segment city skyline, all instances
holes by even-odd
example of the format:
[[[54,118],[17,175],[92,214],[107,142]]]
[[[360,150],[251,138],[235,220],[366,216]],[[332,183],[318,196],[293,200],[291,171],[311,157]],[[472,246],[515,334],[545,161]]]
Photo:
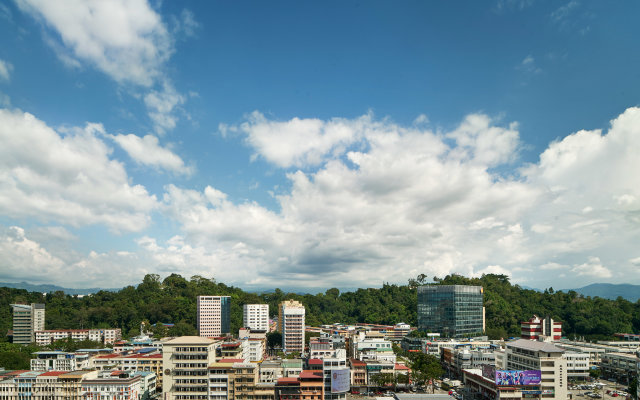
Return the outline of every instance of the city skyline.
[[[598,282],[640,284],[640,155],[640,55],[632,50],[640,31],[634,19],[640,5],[629,0],[616,3],[499,0],[482,4],[384,3],[262,4],[151,3],[145,0],[77,3],[18,0],[0,4],[0,33],[5,40],[0,53],[0,281],[56,284],[65,287],[119,287],[139,283],[147,273],[199,275],[252,291],[277,287],[307,292],[321,288],[380,287],[383,282],[402,283],[423,273],[428,276],[506,274],[513,283],[532,288],[575,288]]]

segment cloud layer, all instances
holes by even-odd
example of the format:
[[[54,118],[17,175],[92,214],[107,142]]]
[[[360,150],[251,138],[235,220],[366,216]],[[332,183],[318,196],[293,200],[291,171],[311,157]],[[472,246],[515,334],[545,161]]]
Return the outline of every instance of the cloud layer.
[[[61,136],[30,115],[15,111],[0,114],[3,120],[15,127],[28,126],[58,152],[74,150],[66,159],[81,158],[88,148],[102,162],[86,167],[86,176],[108,165],[119,172],[119,189],[138,194],[121,204],[127,218],[108,218],[83,198],[70,197],[79,206],[93,211],[92,217],[63,216],[30,206],[24,195],[4,208],[5,215],[12,209],[66,223],[105,223],[113,228],[135,230],[125,219],[144,225],[152,209],[175,221],[181,232],[166,241],[145,233],[135,241],[139,251],[80,255],[58,254],[35,239],[44,232],[30,233],[19,227],[8,228],[2,251],[14,254],[7,259],[47,265],[47,271],[82,272],[114,269],[121,272],[125,266],[136,265],[118,278],[138,280],[146,272],[200,274],[248,288],[281,287],[293,288],[378,286],[383,282],[404,282],[420,273],[439,276],[455,272],[470,276],[492,273],[508,274],[515,282],[536,287],[574,287],[597,280],[618,282],[640,276],[637,244],[640,240],[640,176],[630,171],[640,171],[640,108],[630,108],[611,122],[609,132],[579,131],[549,145],[537,163],[523,166],[514,176],[503,176],[497,171],[518,162],[519,137],[516,123],[503,124],[483,114],[471,114],[449,132],[434,131],[422,126],[404,126],[368,115],[353,119],[271,121],[256,112],[243,124],[224,128],[244,134],[256,157],[286,169],[290,189],[275,197],[280,208],[273,211],[253,201],[235,203],[223,192],[209,185],[203,191],[167,184],[160,206],[146,191],[128,185],[121,163],[108,159],[108,149],[92,133],[103,128],[90,125],[80,132]],[[3,153],[5,181],[48,198],[44,189],[21,180],[20,166],[38,171],[36,161],[18,152],[19,162],[6,157],[14,151]],[[46,163],[56,189],[64,196],[75,169]],[[139,146],[163,152],[154,137],[113,136],[124,148]],[[149,153],[147,164],[178,171],[185,165],[177,160],[164,166]],[[64,230],[50,229],[46,233],[59,239]],[[33,249],[30,258],[24,256],[26,248]],[[283,147],[271,146],[273,140]]]
[[[277,285],[284,278],[290,285],[308,286],[317,284],[366,286],[388,281],[399,281],[422,272],[440,276],[453,272],[472,275],[502,270],[518,282],[545,284],[550,279],[535,272],[539,269],[558,271],[570,287],[583,278],[620,278],[626,274],[637,276],[637,266],[629,261],[637,256],[639,196],[639,175],[628,172],[640,170],[640,109],[630,108],[613,121],[606,136],[598,131],[580,131],[550,145],[537,164],[524,167],[520,176],[505,178],[493,169],[517,159],[519,143],[516,123],[501,127],[484,114],[469,115],[454,131],[441,133],[374,120],[370,114],[356,119],[270,121],[256,112],[241,126],[224,128],[244,133],[256,156],[282,167],[320,167],[312,172],[290,171],[291,192],[277,197],[281,210],[276,214],[254,203],[232,204],[223,193],[210,186],[201,192],[170,186],[164,200],[173,217],[179,221],[189,242],[204,249],[236,256],[236,265],[254,270],[252,284]],[[167,251],[159,247],[152,250],[156,255]],[[214,274],[226,270],[223,262]]]
[[[84,129],[76,128],[62,135],[31,114],[16,110],[0,109],[0,207],[0,214],[15,217],[32,217],[42,221],[53,221],[74,226],[93,224],[102,224],[116,231],[138,231],[145,228],[151,220],[149,214],[157,205],[156,198],[148,193],[142,185],[131,185],[123,164],[110,158],[111,149],[97,136],[105,132],[100,124],[88,124]]]

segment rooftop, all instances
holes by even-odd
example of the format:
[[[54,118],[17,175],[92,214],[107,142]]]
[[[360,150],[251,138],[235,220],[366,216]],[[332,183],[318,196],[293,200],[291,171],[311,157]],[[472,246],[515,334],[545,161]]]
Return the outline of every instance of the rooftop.
[[[287,384],[296,384],[299,382],[297,377],[284,377],[278,379],[277,382],[278,385]]]
[[[218,362],[223,363],[244,363],[245,361],[244,359],[240,358],[223,358],[219,360],[218,361]]]
[[[304,370],[299,375],[300,379],[323,379],[323,371],[315,370]]]
[[[205,337],[195,336],[182,336],[170,340],[164,343],[167,345],[186,344],[202,344],[207,345],[212,344],[216,341]]]
[[[57,376],[68,373],[68,371],[49,371],[41,374],[40,376]]]
[[[514,347],[527,350],[534,351],[540,351],[550,353],[563,353],[565,350],[552,344],[548,342],[544,342],[534,341],[526,339],[518,339],[506,343],[506,346],[510,347]]]

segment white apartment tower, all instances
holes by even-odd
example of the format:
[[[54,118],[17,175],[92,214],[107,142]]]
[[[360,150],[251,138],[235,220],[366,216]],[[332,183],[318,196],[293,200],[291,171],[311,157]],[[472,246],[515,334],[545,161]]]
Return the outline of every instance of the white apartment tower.
[[[197,327],[199,336],[206,337],[217,337],[230,333],[230,296],[197,296]]]
[[[45,326],[45,304],[37,303],[29,304],[11,304],[13,311],[13,343],[24,344],[29,344],[35,341],[35,332],[44,330]]]
[[[305,308],[301,303],[293,300],[288,300],[280,303],[279,308],[278,328],[282,335],[282,346],[285,353],[297,352],[301,354],[304,350],[305,332]]]
[[[251,330],[257,330],[264,331],[268,332],[269,328],[269,308],[268,304],[245,304],[243,307],[243,327],[248,328]]]

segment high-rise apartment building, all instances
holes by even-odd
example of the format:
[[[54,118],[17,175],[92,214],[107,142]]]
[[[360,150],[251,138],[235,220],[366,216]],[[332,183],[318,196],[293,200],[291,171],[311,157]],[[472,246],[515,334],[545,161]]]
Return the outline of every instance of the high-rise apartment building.
[[[264,331],[268,332],[269,328],[269,308],[268,304],[245,304],[243,307],[243,327],[252,330],[257,330]]]
[[[282,334],[282,346],[285,353],[297,352],[301,354],[304,350],[305,330],[305,308],[301,303],[293,300],[288,300],[280,303],[279,308],[278,329]]]
[[[164,370],[163,391],[163,400],[208,400],[209,383],[208,366],[216,361],[216,351],[221,342],[209,338],[194,336],[183,336],[168,341],[163,344],[163,366]]]
[[[441,334],[450,337],[458,337],[479,334],[484,331],[483,287],[479,286],[455,285],[427,285],[418,287],[418,329],[428,332]]]
[[[29,344],[35,341],[35,332],[45,330],[45,305],[40,303],[33,303],[29,305],[25,304],[12,304],[13,312],[13,343],[24,344]]]
[[[199,336],[210,337],[215,337],[230,333],[230,296],[197,296],[197,327]]]
[[[541,380],[539,389],[542,393],[542,398],[549,399],[559,399],[563,400],[567,399],[567,383],[568,376],[567,365],[567,361],[563,356],[564,350],[550,343],[546,342],[533,341],[524,339],[519,339],[506,343],[506,365],[503,366],[505,370],[539,370],[541,375]]]

